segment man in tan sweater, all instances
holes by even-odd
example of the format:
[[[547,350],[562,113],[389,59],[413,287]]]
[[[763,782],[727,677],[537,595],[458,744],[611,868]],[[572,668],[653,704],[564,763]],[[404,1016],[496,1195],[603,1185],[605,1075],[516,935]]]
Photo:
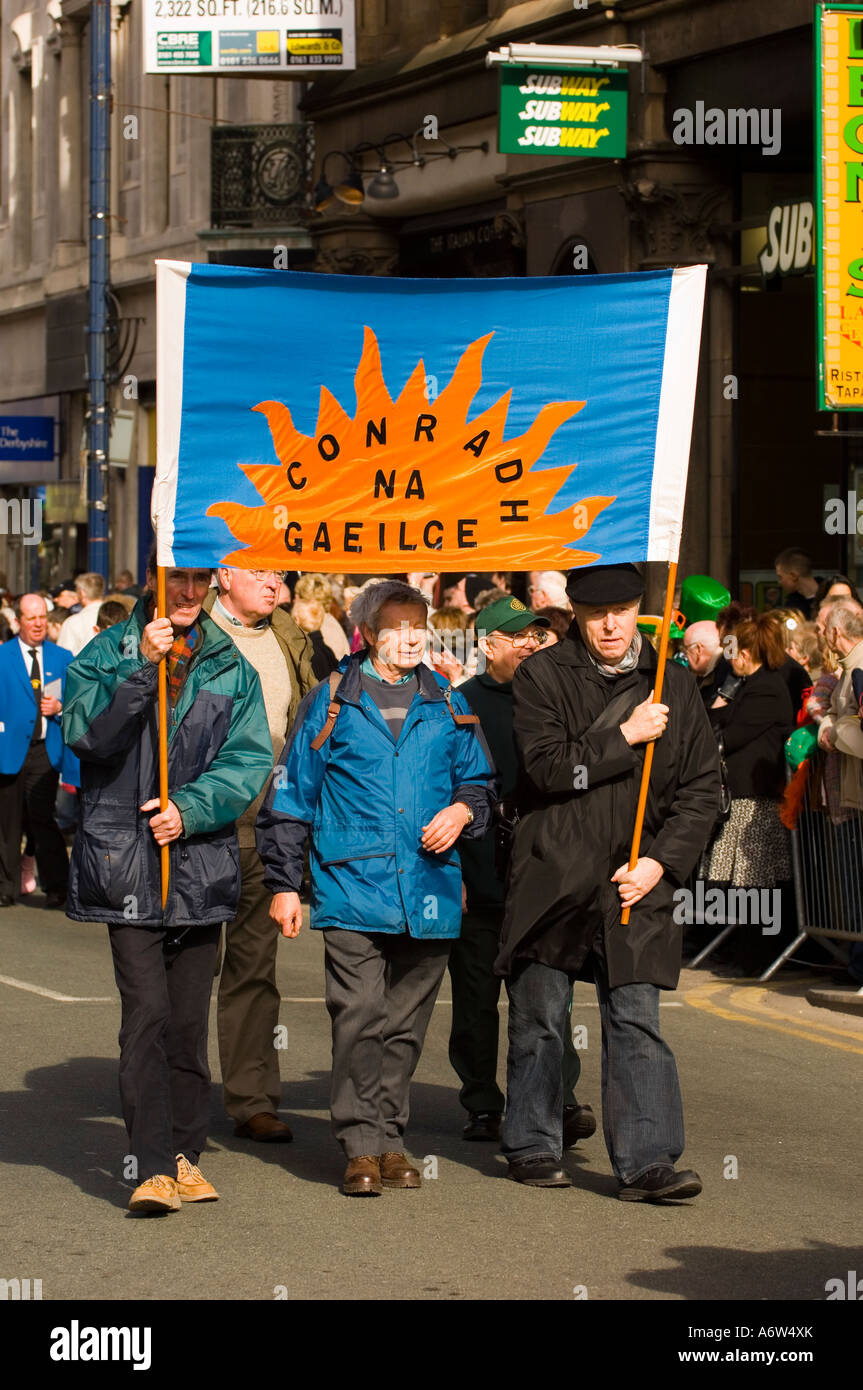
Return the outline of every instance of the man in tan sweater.
[[[264,886],[263,867],[255,848],[254,826],[263,792],[237,821],[243,890],[236,919],[228,924],[218,998],[217,1023],[225,1108],[235,1123],[234,1135],[262,1142],[290,1142],[292,1131],[277,1115],[280,1097],[279,1051],[276,1045],[280,997],[274,978],[278,935],[269,916],[270,895]],[[274,763],[279,759],[301,699],[317,684],[311,665],[312,644],[289,615],[276,608],[280,577],[271,571],[247,571],[222,567],[217,570],[219,594],[212,590],[203,606],[213,621],[226,632],[260,677],[273,748]]]

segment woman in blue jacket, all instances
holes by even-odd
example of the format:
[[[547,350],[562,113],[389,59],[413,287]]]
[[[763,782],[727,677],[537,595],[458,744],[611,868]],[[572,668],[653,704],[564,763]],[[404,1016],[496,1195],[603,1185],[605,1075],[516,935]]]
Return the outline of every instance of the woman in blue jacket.
[[[302,912],[299,898],[307,840],[311,838],[311,926],[325,933],[326,997],[333,1030],[332,1119],[334,1133],[349,1160],[342,1190],[348,1195],[378,1195],[383,1187],[417,1188],[421,1177],[401,1150],[409,1109],[409,1087],[447,961],[450,941],[459,935],[461,919],[461,871],[455,841],[482,836],[489,822],[493,765],[477,720],[464,700],[422,662],[427,640],[427,601],[418,590],[395,580],[366,584],[350,609],[367,647],[341,661],[338,672],[305,697],[257,822],[257,844],[274,898],[270,913],[286,937],[299,934]]]

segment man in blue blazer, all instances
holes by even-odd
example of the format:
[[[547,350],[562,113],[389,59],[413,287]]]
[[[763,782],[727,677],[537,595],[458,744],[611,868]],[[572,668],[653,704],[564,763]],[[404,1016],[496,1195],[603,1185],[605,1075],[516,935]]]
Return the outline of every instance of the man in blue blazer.
[[[43,597],[33,593],[22,595],[15,608],[20,633],[0,646],[0,908],[13,905],[20,889],[20,854],[24,814],[35,845],[35,854],[48,908],[65,908],[68,874],[68,861],[65,843],[54,818],[54,805],[64,750],[60,719],[66,670],[73,659],[71,654],[46,640],[47,610]]]

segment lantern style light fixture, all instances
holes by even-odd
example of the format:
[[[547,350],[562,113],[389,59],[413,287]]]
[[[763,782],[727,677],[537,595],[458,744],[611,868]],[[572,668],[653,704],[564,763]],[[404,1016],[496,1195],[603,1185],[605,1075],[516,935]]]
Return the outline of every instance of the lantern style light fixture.
[[[317,212],[328,212],[340,202],[347,207],[356,207],[368,197],[380,200],[392,200],[400,195],[394,172],[400,168],[411,167],[421,169],[429,162],[447,158],[453,161],[459,154],[471,151],[489,152],[487,140],[475,145],[451,145],[440,137],[423,144],[444,145],[444,149],[420,150],[416,141],[424,133],[421,127],[411,135],[392,133],[379,142],[363,141],[347,151],[332,150],[324,157],[320,178],[314,192],[314,207]],[[337,155],[346,163],[348,173],[337,183],[331,183],[326,174],[328,162]],[[363,181],[362,164],[365,155],[375,154],[376,170],[366,186]],[[410,151],[410,158],[395,158],[386,147],[404,143]]]

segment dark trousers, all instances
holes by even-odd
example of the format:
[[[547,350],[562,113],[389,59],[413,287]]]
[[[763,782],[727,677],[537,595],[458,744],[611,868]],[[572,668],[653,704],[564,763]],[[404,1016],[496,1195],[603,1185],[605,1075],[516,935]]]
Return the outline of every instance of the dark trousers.
[[[18,896],[20,891],[21,840],[25,815],[29,833],[32,838],[41,887],[46,893],[66,895],[68,880],[68,859],[65,842],[56,824],[54,810],[59,774],[51,765],[43,742],[30,745],[20,772],[13,775],[0,775],[0,895]]]
[[[602,1031],[602,1103],[605,1142],[615,1174],[623,1181],[632,1181],[657,1164],[674,1164],[684,1149],[682,1105],[674,1056],[659,1033],[659,988],[649,984],[629,984],[610,989],[604,959],[595,953],[593,960]],[[507,983],[510,1000],[507,1111],[502,1133],[502,1149],[512,1160],[542,1154],[560,1160],[562,1149],[562,1099],[561,1068],[564,1032],[568,1028],[567,1003],[573,980],[565,973],[534,961],[520,961]]]
[[[423,1042],[446,965],[450,940],[416,940],[407,933],[392,934],[330,928],[324,930],[326,1001],[332,1025],[331,1115],[333,1132],[348,1158],[402,1150],[404,1133],[409,1115],[409,1085],[420,1056]]]
[[[452,942],[449,963],[452,991],[452,1020],[449,1047],[449,1061],[462,1083],[459,1093],[460,1104],[469,1112],[504,1112],[505,1099],[496,1079],[498,1057],[499,1023],[498,1004],[502,980],[494,974],[494,962],[498,953],[503,914],[501,910],[484,912],[474,911],[463,914],[460,938]],[[581,1067],[580,1058],[573,1044],[571,1027],[564,1029],[564,1047],[562,1063],[562,1104],[575,1104],[574,1091],[579,1079]]]
[[[264,867],[254,848],[240,848],[242,888],[237,918],[226,926],[225,947],[218,994],[217,1026],[225,1108],[235,1123],[242,1124],[255,1114],[277,1112],[280,1101],[279,1051],[275,1048],[275,1031],[279,1020],[280,994],[275,982],[276,956],[280,937],[277,927],[268,914],[272,895],[264,886]]]
[[[181,1153],[195,1165],[206,1140],[209,1115],[210,1076],[207,1055],[208,1012],[221,927],[199,926],[184,930],[109,925],[115,975],[122,1002],[119,1081],[122,1109],[130,1144],[130,1155],[136,1157],[138,1183],[158,1173],[176,1177],[176,1154]]]

